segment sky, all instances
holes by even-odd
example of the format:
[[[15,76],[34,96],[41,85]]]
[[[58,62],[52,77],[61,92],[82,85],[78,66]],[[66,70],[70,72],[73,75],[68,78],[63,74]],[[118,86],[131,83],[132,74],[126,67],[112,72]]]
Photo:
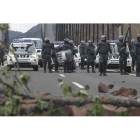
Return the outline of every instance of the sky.
[[[26,23],[28,24],[22,23],[10,23],[10,30],[23,32],[24,33],[34,26],[40,23]]]

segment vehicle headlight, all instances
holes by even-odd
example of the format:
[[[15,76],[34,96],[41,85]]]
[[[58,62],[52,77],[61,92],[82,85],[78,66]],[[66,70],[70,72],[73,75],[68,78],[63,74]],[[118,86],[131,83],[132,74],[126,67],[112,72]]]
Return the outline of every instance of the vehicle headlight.
[[[38,58],[42,58],[41,54],[39,57],[38,55]]]
[[[14,57],[14,55],[9,55],[9,57]]]
[[[31,55],[30,58],[36,58],[36,55]]]

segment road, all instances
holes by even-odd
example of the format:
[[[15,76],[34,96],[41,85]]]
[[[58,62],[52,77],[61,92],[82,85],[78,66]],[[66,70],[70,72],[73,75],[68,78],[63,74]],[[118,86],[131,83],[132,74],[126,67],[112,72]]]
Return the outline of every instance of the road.
[[[86,73],[86,70],[82,70],[79,68],[76,69],[78,70],[74,73],[63,73],[62,67],[60,70],[59,68],[60,73],[45,73],[43,72],[43,68],[39,68],[39,71],[33,71],[32,68],[27,68],[29,69],[23,68],[25,69],[21,68],[21,70],[26,72],[26,73],[30,75],[31,79],[30,83],[29,81],[29,86],[32,92],[35,93],[41,93],[39,92],[47,93],[51,93],[51,95],[56,95],[61,96],[62,94],[62,89],[57,85],[59,84],[58,79],[62,79],[64,83],[65,82],[72,84],[74,88],[74,91],[72,92],[76,92],[79,88],[83,88],[86,86],[84,85],[89,85],[89,90],[86,91],[90,94],[100,95],[105,93],[100,93],[98,91],[98,86],[99,82],[101,82],[107,85],[111,84],[112,83],[115,85],[114,88],[109,90],[109,93],[107,93],[105,94],[111,96],[110,92],[112,92],[112,91],[120,89],[121,87],[132,88],[136,89],[138,92],[138,97],[140,94],[140,79],[139,77],[135,77],[135,73],[131,73],[130,75],[120,75],[119,70],[117,69],[108,69],[107,71],[107,75],[109,76],[99,76],[98,68],[97,70],[96,68],[96,73]],[[15,72],[14,68],[13,70],[12,68],[12,74],[16,73]],[[9,81],[10,82],[13,80]],[[124,81],[126,82],[121,82]]]

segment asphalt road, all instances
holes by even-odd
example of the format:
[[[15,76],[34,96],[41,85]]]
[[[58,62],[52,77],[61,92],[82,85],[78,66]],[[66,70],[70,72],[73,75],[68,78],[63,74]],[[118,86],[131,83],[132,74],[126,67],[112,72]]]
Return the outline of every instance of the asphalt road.
[[[99,82],[101,82],[107,85],[111,84],[112,83],[115,85],[113,89],[109,90],[109,91],[110,92],[105,94],[111,96],[113,95],[109,94],[112,91],[120,89],[121,87],[132,88],[136,89],[138,92],[138,97],[140,94],[140,79],[139,77],[135,77],[135,73],[134,72],[129,75],[120,75],[119,70],[117,69],[108,69],[107,71],[107,75],[109,76],[99,76],[98,68],[97,70],[96,68],[96,73],[87,73],[86,70],[82,70],[79,68],[76,69],[78,70],[74,73],[63,73],[63,69],[59,69],[60,73],[54,73],[56,72],[50,73],[45,73],[43,72],[43,68],[39,68],[39,71],[33,71],[32,68],[21,68],[21,70],[26,72],[26,73],[30,75],[31,79],[30,83],[29,81],[29,86],[32,92],[34,93],[38,93],[42,92],[47,93],[51,93],[51,95],[59,95],[57,96],[63,95],[62,93],[62,89],[57,85],[59,84],[58,79],[62,79],[62,81],[72,84],[74,88],[74,91],[72,92],[76,92],[79,88],[83,88],[86,86],[84,85],[89,85],[89,90],[86,91],[90,94],[93,94],[100,95],[105,93],[99,93],[98,90],[98,86]],[[15,70],[13,69],[12,68],[12,72],[13,76],[15,74]],[[12,79],[11,81],[8,82],[12,82]]]

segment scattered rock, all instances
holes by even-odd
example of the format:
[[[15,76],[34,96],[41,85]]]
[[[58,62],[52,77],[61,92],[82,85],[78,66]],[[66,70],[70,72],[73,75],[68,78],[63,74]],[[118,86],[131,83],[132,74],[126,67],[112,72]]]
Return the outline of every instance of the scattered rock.
[[[140,108],[132,107],[126,111],[129,112],[131,116],[140,116]]]
[[[122,81],[123,84],[125,81]]]
[[[85,87],[85,90],[89,90],[89,86],[87,84]]]
[[[62,82],[62,79],[57,79],[58,82]]]
[[[109,89],[113,89],[114,85],[115,84],[109,84],[108,87]]]
[[[115,95],[113,96],[118,96],[119,95],[119,91],[117,90],[114,91],[109,94]]]
[[[66,107],[62,107],[61,110],[62,116],[71,116],[72,114],[72,108],[68,106],[64,106]]]
[[[98,92],[103,93],[107,93],[109,89],[106,85],[101,82],[100,82],[98,86]]]
[[[122,87],[119,89],[119,95],[125,96],[126,97],[132,97],[136,95],[137,95],[137,91],[135,89]],[[131,96],[129,96],[129,95],[130,95]]]
[[[117,114],[117,113],[114,106],[110,105],[108,105],[102,104],[102,106],[105,110],[102,116],[116,116]]]

